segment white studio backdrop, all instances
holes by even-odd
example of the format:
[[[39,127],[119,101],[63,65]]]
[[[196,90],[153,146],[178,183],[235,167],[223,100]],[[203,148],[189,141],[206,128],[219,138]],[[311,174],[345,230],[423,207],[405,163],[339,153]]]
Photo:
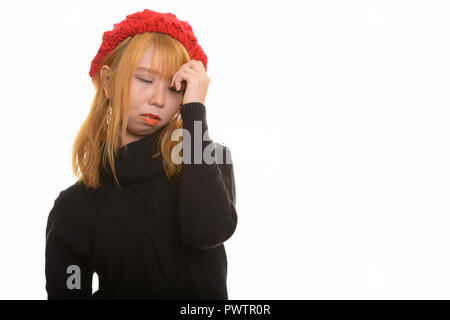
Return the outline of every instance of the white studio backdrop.
[[[97,1],[93,2],[31,1],[4,2],[0,3],[2,94],[1,150],[0,253],[0,299],[46,299],[44,266],[45,230],[48,214],[58,193],[75,182],[71,169],[71,147],[77,131],[88,113],[95,92],[88,74],[91,62],[101,43],[102,34],[131,13],[146,9],[172,13],[189,22],[208,57],[208,72],[211,82],[206,103],[211,138],[230,147],[233,155],[237,193],[238,226],[235,233],[225,244],[228,257],[228,287],[230,299],[450,299],[450,231],[450,148],[450,41],[450,2],[442,1],[166,1]]]

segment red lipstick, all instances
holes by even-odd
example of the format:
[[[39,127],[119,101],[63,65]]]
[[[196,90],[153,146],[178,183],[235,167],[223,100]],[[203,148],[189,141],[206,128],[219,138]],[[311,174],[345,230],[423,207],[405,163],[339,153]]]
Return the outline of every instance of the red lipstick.
[[[150,113],[146,113],[148,114],[143,114],[143,116],[148,116],[152,118],[154,118],[160,120],[162,119],[158,116]]]
[[[161,119],[159,116],[149,113],[145,114],[142,114],[141,116],[144,122],[149,125],[152,126],[156,125]]]

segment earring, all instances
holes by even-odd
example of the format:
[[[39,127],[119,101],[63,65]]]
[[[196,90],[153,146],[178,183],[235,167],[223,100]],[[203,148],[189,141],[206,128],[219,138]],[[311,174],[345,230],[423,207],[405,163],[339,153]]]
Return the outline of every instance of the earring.
[[[106,123],[109,124],[111,119],[112,113],[112,108],[109,104],[108,107],[106,118]]]

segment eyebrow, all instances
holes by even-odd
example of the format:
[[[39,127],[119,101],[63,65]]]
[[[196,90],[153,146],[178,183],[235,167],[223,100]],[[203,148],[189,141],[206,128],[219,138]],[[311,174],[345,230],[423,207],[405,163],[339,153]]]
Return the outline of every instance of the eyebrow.
[[[136,71],[142,71],[146,72],[150,74],[159,74],[161,73],[155,70],[152,70],[148,68],[142,67],[138,67],[137,66]]]

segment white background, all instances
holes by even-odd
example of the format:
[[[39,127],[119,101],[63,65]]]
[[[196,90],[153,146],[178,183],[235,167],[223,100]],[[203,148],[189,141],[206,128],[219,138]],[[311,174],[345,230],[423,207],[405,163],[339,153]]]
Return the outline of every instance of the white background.
[[[161,12],[170,12],[190,23],[199,42],[208,56],[208,74],[211,80],[206,105],[211,138],[230,147],[233,155],[237,193],[238,226],[234,235],[225,244],[228,257],[228,290],[230,299],[448,299],[450,295],[450,197],[450,108],[450,4],[446,1],[164,1],[4,1],[0,3],[1,60],[1,112],[0,291],[0,299],[46,299],[44,266],[45,230],[48,214],[58,193],[75,182],[70,161],[72,144],[78,129],[88,114],[94,91],[88,72],[92,60],[101,44],[102,34],[130,14],[146,8]]]

